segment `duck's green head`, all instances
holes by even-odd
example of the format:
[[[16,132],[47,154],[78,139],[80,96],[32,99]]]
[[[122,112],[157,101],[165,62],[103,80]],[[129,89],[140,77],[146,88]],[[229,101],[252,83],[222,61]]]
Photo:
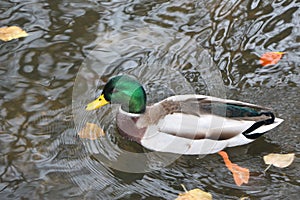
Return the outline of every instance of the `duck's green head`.
[[[141,84],[134,79],[128,76],[122,75],[113,78],[109,80],[105,86],[101,95],[97,99],[90,103],[86,106],[86,110],[94,110],[99,108],[105,105],[110,103],[117,104],[121,104],[121,108],[125,111],[131,113],[141,113],[145,112],[146,106],[146,94]]]

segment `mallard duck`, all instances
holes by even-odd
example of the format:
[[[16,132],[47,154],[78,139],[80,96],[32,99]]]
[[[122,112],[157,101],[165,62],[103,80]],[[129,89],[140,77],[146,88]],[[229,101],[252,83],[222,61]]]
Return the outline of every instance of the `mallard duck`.
[[[239,101],[223,99],[204,95],[180,95],[172,96],[150,106],[146,106],[147,99],[145,91],[143,87],[135,78],[125,75],[120,75],[110,79],[104,87],[102,94],[96,99],[86,106],[86,110],[94,110],[108,104],[119,104],[121,105],[116,117],[116,121],[120,134],[139,143],[146,148],[152,150],[156,151],[190,155],[203,154],[210,154],[218,152],[227,147],[232,147],[246,144],[253,141],[268,131],[279,125],[283,120],[275,117],[273,113],[267,108],[261,106]]]

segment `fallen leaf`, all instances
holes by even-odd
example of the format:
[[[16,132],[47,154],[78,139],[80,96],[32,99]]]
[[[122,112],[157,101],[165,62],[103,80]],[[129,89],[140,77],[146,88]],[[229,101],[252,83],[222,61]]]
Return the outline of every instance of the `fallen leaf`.
[[[260,58],[260,62],[262,66],[272,65],[278,63],[281,58],[282,58],[283,54],[286,54],[283,52],[266,52],[268,53],[264,53]]]
[[[101,137],[105,136],[105,132],[97,125],[92,123],[86,123],[85,127],[81,130],[78,134],[80,138],[85,139],[95,140]]]
[[[242,197],[238,200],[250,200],[250,198],[248,197]]]
[[[241,167],[236,164],[232,164],[231,170],[230,168],[228,169],[232,172],[235,183],[239,186],[240,186],[244,183],[246,183],[247,185],[249,178],[250,174],[249,169]]]
[[[273,153],[266,155],[263,157],[265,164],[272,165],[276,166],[274,167],[284,168],[289,166],[293,162],[295,155],[294,153],[284,154],[278,154]]]
[[[184,186],[185,185],[182,185],[183,189],[184,187],[185,193],[178,194],[180,195],[174,200],[212,200],[212,195],[209,193],[203,191],[199,189],[195,189],[188,191],[186,189]]]
[[[29,35],[26,32],[20,28],[16,26],[11,26],[9,27],[1,27],[0,30],[0,40],[7,41],[8,41],[22,37],[25,37]]]
[[[240,186],[244,183],[248,183],[248,182],[250,175],[249,169],[241,167],[236,164],[235,164],[230,161],[228,156],[226,152],[225,151],[221,151],[217,153],[221,156],[223,156],[222,157],[227,168],[232,172],[234,180],[236,184],[236,185]]]

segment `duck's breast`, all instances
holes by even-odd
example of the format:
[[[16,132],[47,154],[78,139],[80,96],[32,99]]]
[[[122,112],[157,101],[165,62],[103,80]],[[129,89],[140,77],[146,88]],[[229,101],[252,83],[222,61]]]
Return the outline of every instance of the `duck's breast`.
[[[146,129],[147,128],[137,128],[136,123],[139,118],[138,116],[129,116],[124,113],[120,112],[119,112],[116,117],[117,122],[117,126],[120,134],[126,137],[139,143],[140,143],[145,133]]]

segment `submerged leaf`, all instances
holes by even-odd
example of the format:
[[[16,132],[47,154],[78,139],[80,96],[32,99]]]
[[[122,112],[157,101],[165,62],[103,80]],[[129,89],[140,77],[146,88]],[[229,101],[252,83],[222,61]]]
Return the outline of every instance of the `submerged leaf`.
[[[260,62],[262,66],[272,65],[278,63],[281,58],[282,58],[283,54],[286,54],[283,52],[266,52],[268,53],[264,53],[260,58]]]
[[[248,183],[248,182],[250,175],[249,169],[241,167],[236,164],[235,164],[230,161],[228,156],[226,152],[225,151],[221,151],[217,153],[220,155],[221,155],[227,168],[232,172],[234,180],[236,184],[236,185],[240,186],[244,183]]]
[[[92,123],[87,123],[85,126],[78,134],[80,138],[85,139],[95,140],[103,136],[105,136],[105,132],[97,125]]]
[[[9,27],[1,27],[0,30],[0,40],[7,41],[8,41],[22,37],[25,37],[29,35],[26,32],[20,28],[16,26],[11,26]]]
[[[203,191],[199,189],[194,189],[189,191],[188,192],[182,184],[183,189],[184,187],[185,193],[181,194],[179,194],[179,196],[174,200],[212,200],[212,195],[209,193]]]
[[[272,153],[263,157],[265,164],[273,165],[280,168],[284,168],[289,166],[293,162],[295,155],[294,153],[284,154],[278,154]]]

